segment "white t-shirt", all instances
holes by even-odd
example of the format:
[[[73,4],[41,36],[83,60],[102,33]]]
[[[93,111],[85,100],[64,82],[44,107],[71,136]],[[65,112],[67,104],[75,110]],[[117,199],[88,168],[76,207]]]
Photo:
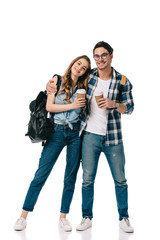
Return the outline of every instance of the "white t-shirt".
[[[111,80],[103,80],[99,78],[98,79],[98,83],[96,88],[93,94],[90,105],[90,113],[89,118],[87,121],[87,125],[85,131],[100,135],[106,135],[107,121],[107,112],[106,108],[103,109],[99,108],[96,102],[95,97],[97,91],[102,91],[103,93],[103,97],[106,98],[107,98],[109,88]]]

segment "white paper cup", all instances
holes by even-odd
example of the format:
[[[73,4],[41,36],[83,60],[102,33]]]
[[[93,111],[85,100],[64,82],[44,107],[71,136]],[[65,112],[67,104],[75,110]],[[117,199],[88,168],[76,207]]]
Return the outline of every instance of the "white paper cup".
[[[86,90],[84,89],[78,89],[76,93],[77,93],[77,98],[85,98]]]
[[[98,100],[101,98],[103,98],[103,92],[101,91],[96,91],[94,95],[95,95],[95,98],[98,105]]]

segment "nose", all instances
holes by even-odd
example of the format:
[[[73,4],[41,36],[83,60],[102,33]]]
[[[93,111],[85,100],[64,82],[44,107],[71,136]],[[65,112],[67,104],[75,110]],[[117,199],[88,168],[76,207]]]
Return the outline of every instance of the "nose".
[[[81,71],[82,70],[82,66],[78,66],[78,70]]]
[[[99,56],[99,61],[102,61],[103,60],[102,56]]]

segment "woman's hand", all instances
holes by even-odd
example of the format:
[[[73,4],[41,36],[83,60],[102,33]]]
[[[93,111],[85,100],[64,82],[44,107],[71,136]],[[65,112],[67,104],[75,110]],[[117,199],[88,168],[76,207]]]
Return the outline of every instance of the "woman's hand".
[[[86,102],[86,99],[84,98],[75,98],[74,102],[72,104],[73,109],[81,108],[85,106]]]
[[[46,89],[48,94],[53,94],[51,93],[55,94],[57,91],[57,85],[55,84],[53,79],[49,80],[49,81],[46,85]]]

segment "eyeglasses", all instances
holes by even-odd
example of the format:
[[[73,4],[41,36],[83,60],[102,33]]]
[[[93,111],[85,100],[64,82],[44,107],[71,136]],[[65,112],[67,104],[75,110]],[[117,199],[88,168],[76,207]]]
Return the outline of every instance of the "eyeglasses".
[[[101,58],[102,59],[106,59],[109,54],[107,53],[103,53],[103,54],[99,56],[99,55],[96,54],[92,57],[94,57],[95,61],[97,61]]]

